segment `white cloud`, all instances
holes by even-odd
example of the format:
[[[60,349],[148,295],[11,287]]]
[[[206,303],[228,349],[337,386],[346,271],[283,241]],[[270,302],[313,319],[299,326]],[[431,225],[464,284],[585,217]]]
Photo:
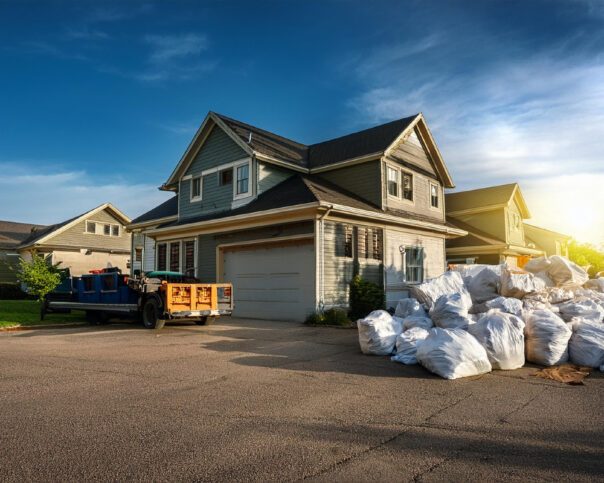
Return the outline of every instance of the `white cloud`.
[[[191,56],[195,56],[206,50],[208,45],[206,37],[196,34],[188,33],[181,35],[147,35],[144,39],[151,47],[150,61],[156,63],[163,63]]]
[[[44,224],[51,224],[63,221],[86,211],[106,202],[110,202],[127,215],[133,218],[151,209],[172,196],[171,193],[161,192],[157,189],[161,180],[154,184],[131,184],[119,179],[104,181],[83,171],[54,171],[44,172],[31,168],[26,168],[16,163],[0,163],[0,171],[4,174],[0,179],[0,206],[2,206],[2,218],[8,220]]]

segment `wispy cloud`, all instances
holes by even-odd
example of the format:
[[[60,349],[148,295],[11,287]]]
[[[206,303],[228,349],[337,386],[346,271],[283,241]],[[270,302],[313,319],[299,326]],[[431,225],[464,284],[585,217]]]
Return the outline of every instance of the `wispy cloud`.
[[[190,136],[194,134],[197,130],[199,126],[199,122],[193,122],[183,123],[175,122],[171,123],[167,122],[156,124],[156,126],[163,130],[173,134],[180,135],[185,135]]]
[[[144,39],[146,43],[150,45],[152,50],[149,59],[152,63],[163,63],[182,59],[186,57],[195,56],[206,50],[208,46],[207,37],[192,33],[188,33],[181,35],[147,35]]]
[[[54,43],[43,41],[27,41],[22,44],[22,51],[30,54],[54,57],[58,59],[67,60],[87,61],[90,60],[88,56],[69,46],[53,44]]]
[[[111,202],[130,217],[135,217],[147,211],[172,195],[156,189],[162,181],[158,179],[156,183],[128,183],[119,178],[102,180],[83,171],[57,170],[39,170],[23,166],[31,163],[0,162],[0,171],[4,174],[0,179],[0,190],[2,201],[2,218],[11,220],[43,224],[51,224],[67,219],[105,202]],[[32,211],[33,205],[37,208]]]
[[[66,30],[65,37],[69,40],[87,41],[102,40],[106,40],[112,37],[108,33],[98,29],[94,29],[86,25],[76,28],[69,28]]]

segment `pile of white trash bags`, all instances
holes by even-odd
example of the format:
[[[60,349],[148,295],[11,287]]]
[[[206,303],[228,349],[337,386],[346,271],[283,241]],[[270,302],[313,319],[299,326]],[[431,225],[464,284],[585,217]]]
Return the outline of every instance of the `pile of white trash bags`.
[[[557,365],[568,361],[584,366],[597,367],[604,372],[604,278],[590,280],[584,270],[564,257],[554,256],[532,259],[522,270],[504,265],[467,265],[458,267],[410,289],[412,297],[399,301],[393,316],[385,310],[378,310],[357,321],[360,345],[363,353],[374,355],[392,355],[391,360],[405,364],[420,364],[430,371],[446,379],[452,379],[483,374],[495,369],[502,370],[519,369],[527,361],[546,366]]]

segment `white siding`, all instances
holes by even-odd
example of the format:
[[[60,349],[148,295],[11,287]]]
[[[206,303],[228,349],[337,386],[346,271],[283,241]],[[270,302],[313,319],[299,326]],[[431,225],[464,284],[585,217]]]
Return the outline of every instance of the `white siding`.
[[[145,272],[155,270],[155,240],[147,235],[144,235],[143,265],[142,269],[144,273]]]

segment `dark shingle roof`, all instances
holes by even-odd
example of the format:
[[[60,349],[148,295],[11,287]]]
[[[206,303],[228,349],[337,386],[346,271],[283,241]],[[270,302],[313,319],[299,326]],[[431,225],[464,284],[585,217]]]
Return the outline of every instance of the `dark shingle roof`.
[[[488,246],[505,244],[506,242],[496,237],[455,218],[447,218],[447,222],[452,226],[459,228],[468,232],[468,235],[446,241],[446,245],[448,248],[472,246]]]
[[[152,209],[131,221],[131,224],[135,224],[178,215],[178,195],[176,195]]]
[[[487,206],[505,204],[509,202],[513,195],[517,184],[515,183],[508,184],[483,188],[465,191],[448,193],[445,195],[447,212],[451,212]]]
[[[0,221],[0,248],[14,248],[18,246],[32,234],[32,230],[40,230],[46,228],[44,225],[38,225],[34,224],[5,221]]]
[[[417,115],[410,116],[333,139],[310,145],[305,145],[220,114],[216,114],[221,120],[255,151],[301,167],[312,168],[328,165],[349,159],[384,151],[394,142],[404,129],[408,127]],[[252,133],[251,142],[248,143],[250,133]]]
[[[73,221],[82,216],[82,214],[57,224],[46,226],[34,231],[32,231],[28,237],[22,241],[21,246],[27,246],[33,244],[40,239],[67,224]]]

